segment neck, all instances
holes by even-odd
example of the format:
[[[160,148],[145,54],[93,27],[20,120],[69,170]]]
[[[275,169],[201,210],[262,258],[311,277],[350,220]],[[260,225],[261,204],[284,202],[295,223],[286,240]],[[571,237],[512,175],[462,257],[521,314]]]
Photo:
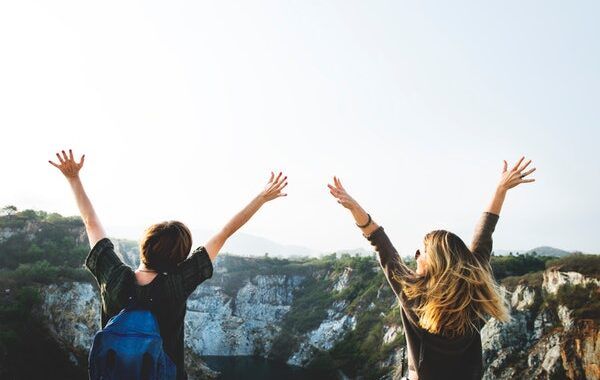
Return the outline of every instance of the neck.
[[[138,268],[137,271],[144,272],[157,273],[157,271],[146,268],[142,263]]]

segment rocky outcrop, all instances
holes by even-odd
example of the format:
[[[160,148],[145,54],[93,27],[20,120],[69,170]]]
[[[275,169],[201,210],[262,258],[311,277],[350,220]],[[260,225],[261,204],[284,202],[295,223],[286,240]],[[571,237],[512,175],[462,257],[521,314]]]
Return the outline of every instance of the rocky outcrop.
[[[198,357],[205,355],[227,356],[232,355],[267,355],[276,336],[280,333],[282,320],[293,302],[293,292],[305,278],[301,276],[269,275],[257,275],[247,282],[238,290],[235,297],[228,296],[220,287],[207,284],[199,287],[189,299],[185,323],[187,364],[191,378],[210,378],[216,376],[216,372],[209,369]],[[58,342],[72,353],[72,362],[82,365],[92,343],[94,335],[100,328],[98,293],[90,283],[70,283],[51,285],[42,289],[42,299],[41,313]]]
[[[569,379],[577,379],[600,380],[600,330],[597,324],[591,321],[582,321],[577,324],[576,329],[570,331],[568,337],[568,341],[570,345],[563,346],[560,353],[565,372]]]
[[[258,355],[265,356],[270,350],[274,340],[281,330],[281,325],[284,317],[292,305],[294,289],[302,283],[305,277],[297,276],[271,275],[257,275],[240,288],[235,297],[228,296],[220,287],[210,285],[200,286],[188,301],[188,310],[185,324],[186,342],[197,355],[216,355],[220,356],[241,355]]]
[[[73,354],[73,361],[77,357],[86,356],[95,334],[100,329],[100,320],[99,313],[100,307],[98,295],[92,285],[88,283],[69,282],[58,285],[50,285],[41,290],[43,301],[41,308],[41,312],[50,330],[58,341],[64,343],[69,348],[69,352]]]
[[[7,228],[0,228],[0,243],[10,238],[15,235],[18,231],[14,230],[14,229],[6,227]]]
[[[543,297],[555,294],[562,285],[583,285],[598,281],[575,272],[561,272],[555,269],[550,269],[544,273],[544,281],[541,288],[534,288],[522,285],[517,286],[510,297],[511,319],[508,323],[501,323],[494,319],[489,320],[482,330],[482,340],[485,371],[484,379],[512,379],[516,377],[536,379],[600,379],[599,367],[600,349],[597,324],[592,321],[574,319],[572,311],[560,303],[554,310],[548,305],[540,305]]]
[[[557,268],[550,268],[543,273],[543,289],[550,294],[556,294],[560,287],[566,285],[582,285],[584,286],[588,284],[593,283],[600,286],[600,280],[582,275],[581,273],[568,271],[566,272],[561,271]]]
[[[333,291],[340,292],[348,286],[349,280],[352,273],[352,268],[347,267],[338,278],[333,287]]]
[[[303,366],[308,365],[317,351],[327,351],[332,349],[333,347],[347,331],[355,329],[356,324],[356,320],[354,316],[345,314],[341,312],[345,305],[339,303],[331,309],[327,309],[327,316],[316,329],[309,332],[302,337],[299,349],[291,355],[287,362],[292,365]]]

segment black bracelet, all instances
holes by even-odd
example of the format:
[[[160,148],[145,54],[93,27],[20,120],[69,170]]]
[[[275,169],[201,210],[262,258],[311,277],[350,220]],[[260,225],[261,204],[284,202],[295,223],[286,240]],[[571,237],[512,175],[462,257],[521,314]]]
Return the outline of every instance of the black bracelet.
[[[368,217],[368,221],[363,225],[359,225],[357,222],[356,224],[360,229],[365,228],[371,224],[372,220],[371,216],[367,212]]]

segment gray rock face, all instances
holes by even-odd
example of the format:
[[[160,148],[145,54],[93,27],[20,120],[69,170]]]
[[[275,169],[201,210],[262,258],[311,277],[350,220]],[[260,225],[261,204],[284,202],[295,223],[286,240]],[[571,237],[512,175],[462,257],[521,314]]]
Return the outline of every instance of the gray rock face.
[[[561,338],[560,333],[557,332],[546,336],[536,343],[527,358],[527,363],[530,369],[532,369],[531,374],[533,378],[539,378],[545,376],[551,378],[559,375],[564,372],[562,367],[561,348]]]
[[[561,272],[554,269],[544,272],[544,281],[542,287],[537,289],[519,284],[510,297],[511,313],[511,322],[501,323],[494,319],[490,319],[481,331],[485,372],[484,379],[512,379],[516,378],[547,379],[600,379],[600,346],[596,345],[598,341],[598,326],[591,321],[575,321],[570,310],[563,305],[558,305],[555,311],[539,307],[538,297],[544,292],[555,295],[561,285],[582,285],[598,281],[575,272]]]
[[[512,295],[510,302],[511,306],[516,310],[521,311],[528,310],[534,304],[535,300],[536,292],[534,289],[527,287],[523,285],[518,285]]]
[[[4,242],[3,241],[8,239],[13,236],[18,232],[11,228],[5,227],[7,228],[0,228],[0,242]]]
[[[288,364],[299,366],[304,366],[309,364],[314,355],[318,350],[327,351],[332,349],[336,342],[340,340],[347,331],[355,329],[356,321],[355,317],[337,312],[333,309],[329,309],[327,318],[315,329],[306,334],[303,338],[300,347],[288,360]]]
[[[186,342],[197,355],[217,355],[221,356],[238,355],[266,355],[270,350],[274,340],[281,330],[281,325],[284,317],[291,307],[293,300],[293,291],[304,281],[304,277],[295,276],[274,275],[270,276],[260,275],[255,277],[238,291],[235,298],[226,295],[219,286],[200,286],[193,294],[188,301],[188,309],[185,324]]]
[[[333,289],[338,292],[340,292],[345,289],[348,285],[349,280],[352,273],[352,268],[345,268],[343,272],[339,277],[335,284],[334,283]]]
[[[305,277],[295,276],[273,275],[275,276],[256,276],[239,290],[235,298],[228,297],[219,286],[200,286],[189,299],[185,323],[186,351],[189,357],[186,361],[190,374],[196,373],[196,378],[210,378],[215,376],[215,372],[208,369],[198,357],[202,355],[265,355],[269,351],[274,339],[280,333],[282,320],[293,302],[293,290],[303,282]],[[94,335],[100,328],[99,312],[100,308],[98,293],[90,283],[66,283],[59,285],[51,285],[42,290],[43,301],[41,311],[56,339],[72,352],[82,357],[86,356],[93,340]]]
[[[50,285],[42,289],[41,293],[43,300],[41,309],[42,315],[46,318],[49,329],[58,339],[67,345],[73,353],[86,354],[91,346],[95,334],[100,328],[99,310],[100,306],[98,295],[91,284],[70,282],[59,285]]]

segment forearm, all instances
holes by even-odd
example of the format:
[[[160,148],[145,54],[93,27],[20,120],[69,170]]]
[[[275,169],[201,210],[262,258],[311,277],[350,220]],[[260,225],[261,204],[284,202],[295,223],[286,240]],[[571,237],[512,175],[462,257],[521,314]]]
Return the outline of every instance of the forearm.
[[[216,257],[228,238],[230,237],[250,219],[265,202],[261,195],[254,198],[225,225],[222,229],[205,244],[205,247],[209,255],[210,259],[214,261]]]
[[[356,225],[363,225],[367,223],[369,216],[367,212],[359,205],[358,205],[350,210],[355,221]],[[373,221],[370,224],[363,228],[360,228],[364,236],[366,237],[370,235],[379,227],[378,224]]]
[[[106,236],[102,225],[83,187],[83,185],[79,177],[75,177],[73,178],[68,178],[68,181],[74,194],[80,213],[86,228],[91,247],[93,247],[97,241]]]
[[[249,220],[260,208],[264,204],[264,200],[259,196],[254,198],[225,225],[222,230],[225,236],[225,240],[231,236]]]
[[[506,190],[500,187],[499,186],[496,190],[492,199],[485,211],[491,213],[498,215],[500,215],[501,209],[503,205],[506,195]]]

